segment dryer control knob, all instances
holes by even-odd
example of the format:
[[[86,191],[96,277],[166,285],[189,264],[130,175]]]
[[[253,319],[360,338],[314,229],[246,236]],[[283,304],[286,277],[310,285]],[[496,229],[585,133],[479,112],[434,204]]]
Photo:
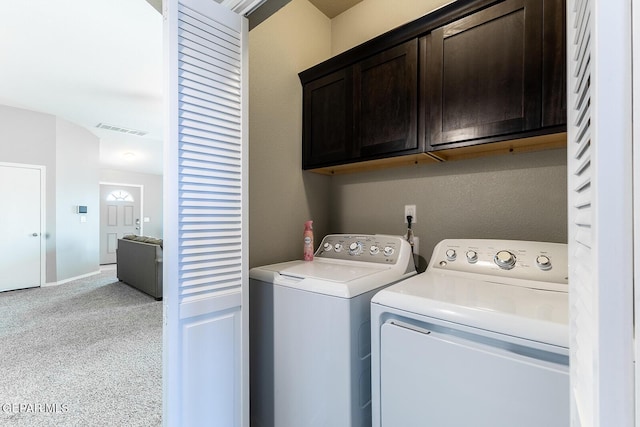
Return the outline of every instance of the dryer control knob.
[[[510,252],[505,250],[500,250],[494,257],[494,262],[501,268],[506,270],[510,270],[514,267],[516,262],[516,258],[514,254]]]
[[[352,255],[360,255],[358,254],[362,253],[362,243],[360,242],[354,242],[350,244],[349,249],[349,254]]]
[[[393,247],[387,246],[386,246],[383,251],[384,255],[388,257],[393,255],[395,251]]]
[[[473,250],[470,250],[466,252],[466,257],[468,262],[473,264],[477,262],[478,258],[477,252]]]
[[[327,242],[323,244],[323,250],[327,252],[331,251],[333,248],[331,244]]]
[[[448,261],[453,261],[456,259],[457,255],[455,250],[453,249],[448,249],[445,253],[446,257]]]
[[[335,251],[336,252],[338,253],[342,251],[343,247],[342,244],[338,243],[336,243],[334,247]]]
[[[542,270],[549,270],[553,267],[552,266],[550,258],[544,255],[539,255],[536,259],[536,263],[538,267]]]
[[[378,246],[372,245],[369,251],[371,255],[375,255],[379,253],[380,251]]]

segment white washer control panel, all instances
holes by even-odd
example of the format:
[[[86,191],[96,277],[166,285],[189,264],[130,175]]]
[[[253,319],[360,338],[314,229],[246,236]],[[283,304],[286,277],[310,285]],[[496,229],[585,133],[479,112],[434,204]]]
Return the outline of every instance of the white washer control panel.
[[[408,243],[400,236],[382,235],[357,235],[336,234],[325,236],[315,253],[315,257],[349,260],[389,264],[397,264],[402,249],[405,250]]]
[[[567,244],[557,243],[505,240],[473,239],[448,239],[440,242],[435,248],[428,268],[433,271],[453,271],[478,274],[483,274],[500,277],[568,284],[568,269]]]

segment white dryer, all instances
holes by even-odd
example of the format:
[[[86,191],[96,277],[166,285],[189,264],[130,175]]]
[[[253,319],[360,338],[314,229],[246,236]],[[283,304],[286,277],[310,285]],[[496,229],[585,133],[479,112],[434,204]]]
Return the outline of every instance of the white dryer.
[[[251,426],[256,427],[346,427],[371,425],[370,318],[370,300],[377,291],[384,287],[416,274],[410,245],[399,236],[375,235],[337,235],[325,236],[312,261],[294,261],[250,269],[250,364],[251,386]]]
[[[565,427],[569,425],[570,395],[569,382],[568,281],[567,248],[565,244],[499,240],[460,240],[443,240],[435,248],[426,272],[380,291],[372,300],[372,415],[374,427],[460,426],[489,427]]]

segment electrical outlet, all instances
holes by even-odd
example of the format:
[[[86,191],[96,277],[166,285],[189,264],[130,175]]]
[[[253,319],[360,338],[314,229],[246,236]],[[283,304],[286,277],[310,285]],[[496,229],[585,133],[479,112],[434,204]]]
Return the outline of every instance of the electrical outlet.
[[[416,205],[405,205],[404,208],[404,223],[408,223],[407,218],[407,216],[412,216],[412,224],[416,224],[417,222],[416,209]]]

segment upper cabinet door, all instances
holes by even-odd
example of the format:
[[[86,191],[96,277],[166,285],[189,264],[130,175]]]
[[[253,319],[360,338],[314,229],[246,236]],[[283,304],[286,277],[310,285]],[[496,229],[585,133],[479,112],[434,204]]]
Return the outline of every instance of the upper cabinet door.
[[[353,69],[349,67],[337,71],[305,85],[303,91],[303,169],[305,169],[348,161],[354,154],[353,131]]]
[[[502,3],[478,12],[434,30],[431,34],[430,56],[426,60],[426,73],[421,76],[430,93],[429,109],[424,109],[429,116],[425,118],[432,148],[453,143],[457,146],[473,144],[473,140],[521,132],[541,127],[542,82],[543,2],[539,0],[507,0]]]
[[[416,152],[420,149],[417,136],[418,68],[418,43],[416,38],[400,45],[377,54],[354,65],[354,114],[356,126],[356,135],[358,158],[368,158],[390,154]]]

